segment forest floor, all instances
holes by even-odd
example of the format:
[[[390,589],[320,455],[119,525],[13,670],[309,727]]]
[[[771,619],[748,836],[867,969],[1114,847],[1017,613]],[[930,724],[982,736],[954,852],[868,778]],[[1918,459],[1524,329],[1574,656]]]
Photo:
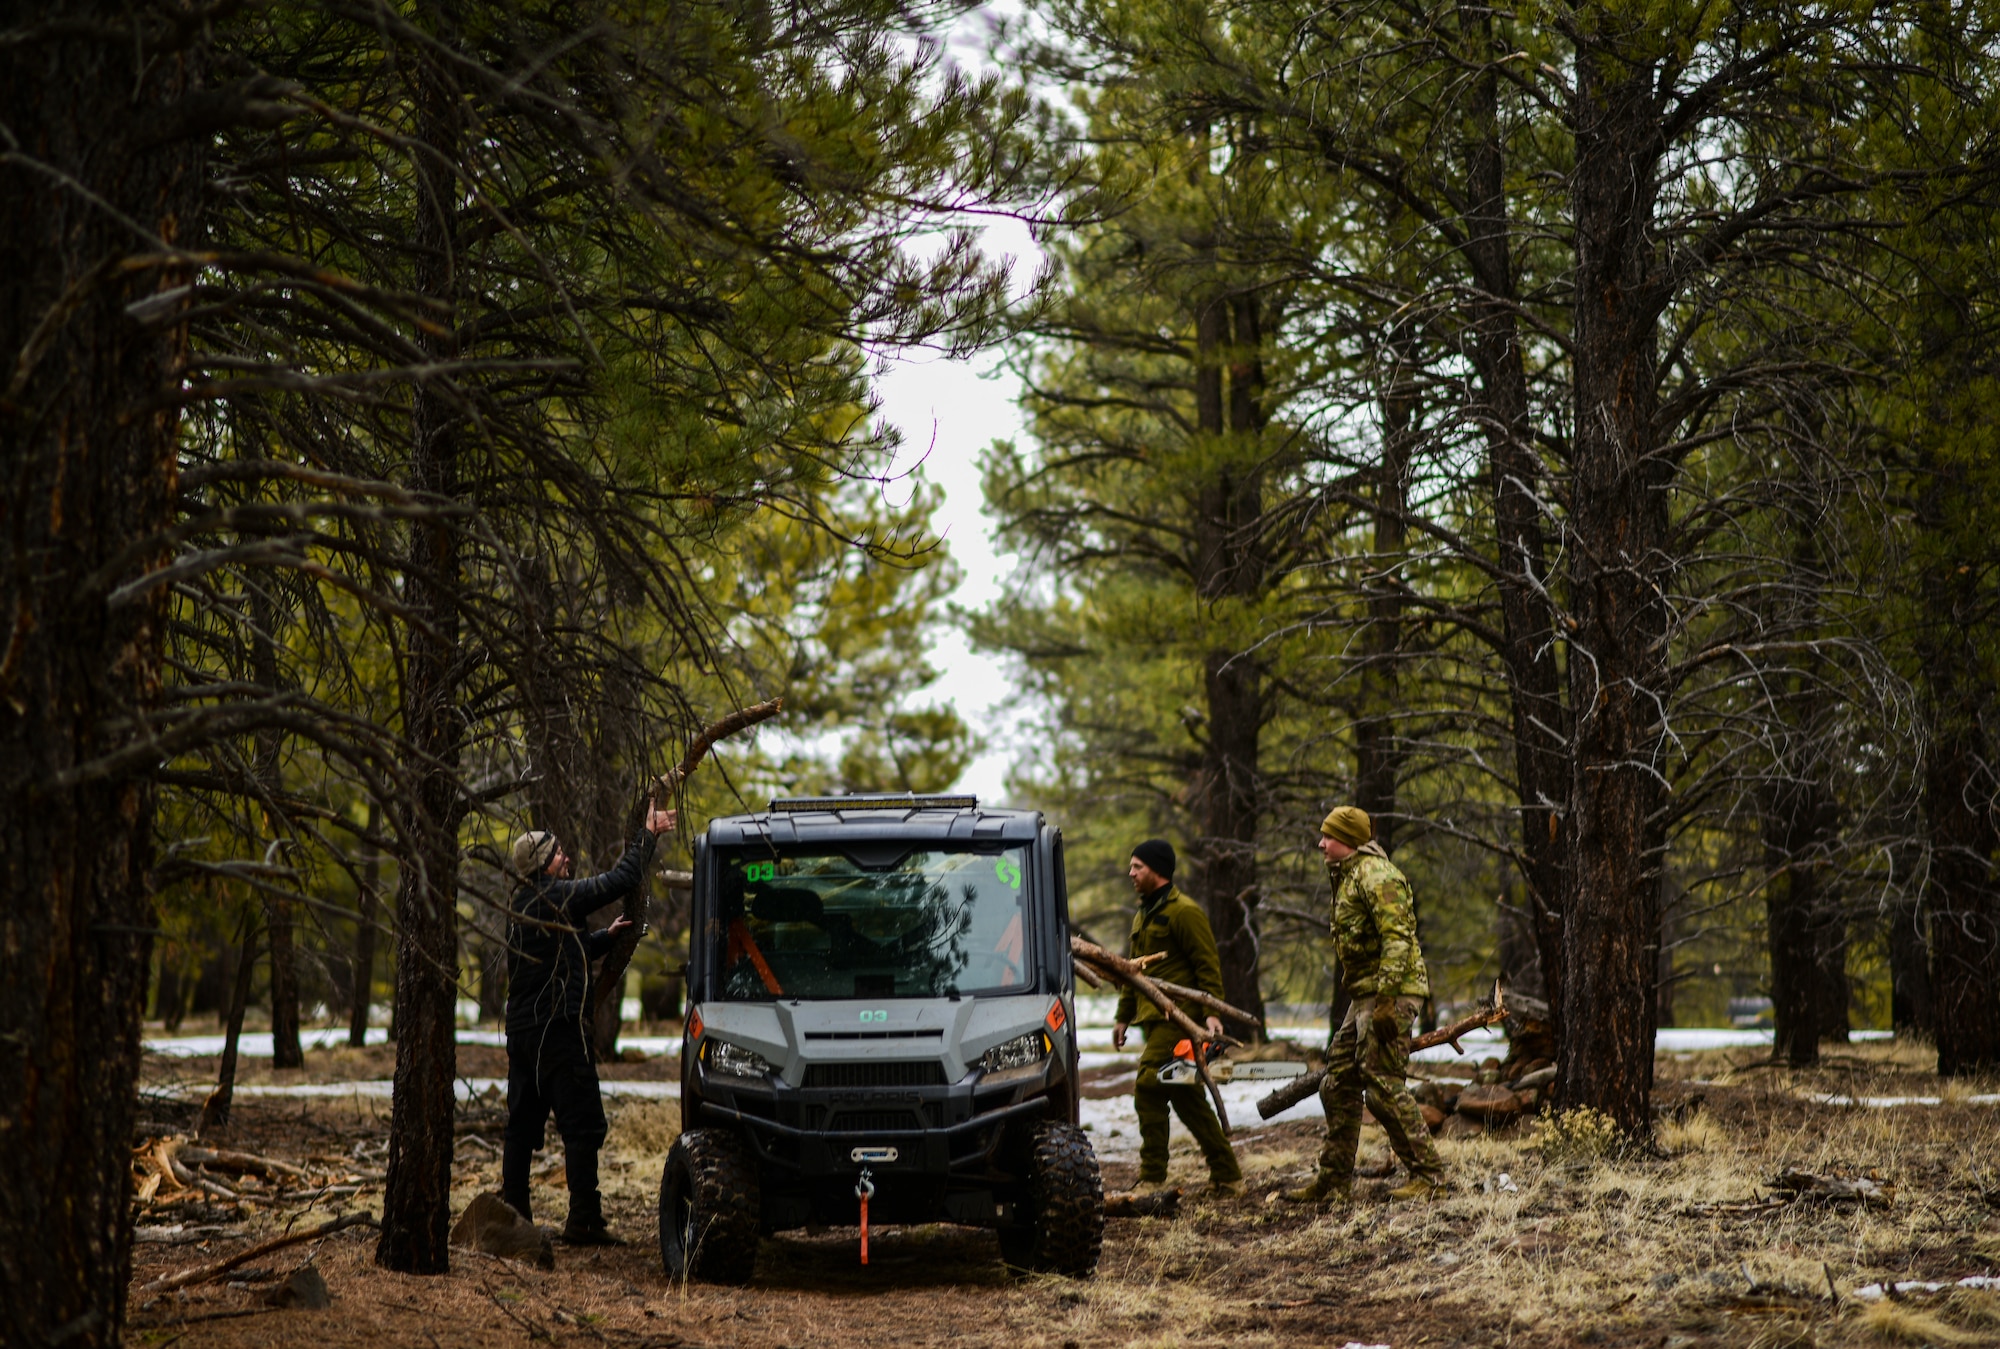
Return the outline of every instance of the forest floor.
[[[1173,1173],[1189,1194],[1177,1219],[1112,1220],[1096,1278],[1010,1277],[988,1232],[950,1227],[877,1229],[869,1267],[859,1267],[853,1230],[769,1239],[747,1288],[680,1285],[663,1276],[654,1238],[658,1164],[680,1121],[674,1101],[617,1098],[604,1167],[607,1212],[630,1246],[585,1252],[558,1246],[554,1271],[457,1251],[448,1276],[393,1275],[372,1265],[373,1233],[364,1227],[277,1252],[219,1281],[160,1296],[141,1286],[166,1273],[223,1258],[294,1223],[379,1205],[379,1189],[345,1195],[306,1214],[247,1201],[226,1231],[142,1213],[150,1236],[137,1246],[127,1342],[157,1349],[333,1349],[348,1345],[649,1347],[932,1345],[1071,1346],[1177,1344],[1377,1346],[1796,1346],[2000,1344],[2000,1289],[1949,1286],[2000,1270],[2000,1111],[1993,1084],[1941,1083],[1920,1046],[1887,1042],[1840,1049],[1821,1069],[1796,1073],[1750,1062],[1751,1050],[1660,1056],[1658,1099],[1682,1114],[1659,1130],[1659,1155],[1593,1157],[1577,1138],[1563,1156],[1537,1126],[1440,1144],[1458,1191],[1424,1205],[1387,1202],[1393,1178],[1369,1180],[1354,1207],[1320,1212],[1278,1202],[1275,1192],[1310,1175],[1318,1129],[1295,1123],[1238,1135],[1249,1192],[1223,1201],[1200,1198],[1201,1163],[1176,1125]],[[227,1145],[282,1158],[345,1157],[359,1173],[381,1166],[387,1102],[331,1097],[247,1098],[239,1102]],[[454,1209],[497,1183],[498,1113],[475,1099],[462,1122]],[[1892,1195],[1885,1204],[1781,1202],[1770,1182],[1791,1171],[1878,1179]],[[327,1310],[267,1309],[261,1294],[305,1261],[315,1262],[333,1296]],[[540,1174],[534,1202],[544,1223],[564,1211],[558,1149]],[[176,1108],[153,1086],[140,1112],[168,1125]],[[355,1070],[328,1058],[301,1076],[329,1082]],[[1386,1171],[1386,1147],[1371,1124],[1362,1157]],[[207,1066],[179,1061],[149,1071],[187,1081]],[[1132,1183],[1130,1161],[1106,1163],[1107,1189]],[[1881,1296],[1880,1285],[1897,1280],[1948,1285]],[[671,1059],[611,1070],[666,1077]],[[469,1077],[496,1065],[461,1064]]]

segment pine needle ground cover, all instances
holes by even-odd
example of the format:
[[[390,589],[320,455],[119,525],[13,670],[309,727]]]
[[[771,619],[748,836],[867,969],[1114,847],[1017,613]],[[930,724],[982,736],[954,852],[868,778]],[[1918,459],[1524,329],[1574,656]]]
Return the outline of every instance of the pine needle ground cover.
[[[1660,1100],[1682,1105],[1681,1118],[1661,1124],[1656,1154],[1589,1146],[1590,1130],[1536,1128],[1440,1142],[1459,1190],[1428,1206],[1391,1205],[1381,1197],[1397,1177],[1365,1179],[1353,1209],[1302,1211],[1274,1198],[1309,1173],[1318,1143],[1310,1124],[1238,1133],[1249,1186],[1242,1199],[1201,1199],[1202,1164],[1177,1128],[1172,1178],[1188,1192],[1179,1218],[1112,1222],[1096,1279],[1009,1277],[989,1233],[949,1227],[877,1229],[867,1269],[858,1266],[852,1229],[787,1234],[766,1243],[753,1285],[739,1289],[669,1283],[653,1244],[659,1161],[681,1121],[673,1101],[617,1100],[604,1166],[607,1211],[633,1245],[605,1252],[558,1249],[554,1271],[457,1251],[448,1276],[411,1277],[378,1270],[366,1228],[281,1251],[225,1279],[166,1296],[140,1291],[151,1280],[371,1201],[366,1189],[300,1217],[282,1205],[260,1206],[203,1242],[150,1238],[136,1248],[130,1344],[183,1346],[502,1345],[657,1346],[1088,1345],[1695,1346],[1979,1345],[2000,1343],[2000,1290],[1957,1284],[2000,1267],[2000,1082],[1941,1082],[1918,1047],[1882,1044],[1832,1054],[1822,1068],[1799,1074],[1748,1062],[1748,1051],[1660,1058]],[[228,1145],[274,1157],[341,1156],[364,1172],[387,1138],[381,1103],[311,1097],[246,1101]],[[454,1211],[498,1181],[498,1113],[476,1101],[465,1108],[454,1176]],[[269,1289],[310,1259],[333,1295],[327,1310],[268,1307]],[[560,1141],[552,1135],[536,1172],[537,1218],[559,1222],[564,1202]],[[1829,1197],[1775,1182],[1787,1176],[1870,1183],[1871,1199]],[[1382,1137],[1370,1125],[1363,1142],[1364,1171],[1387,1161]],[[1946,1286],[1864,1297],[1857,1289],[1912,1281]],[[1132,1165],[1111,1163],[1108,1186],[1131,1184]]]

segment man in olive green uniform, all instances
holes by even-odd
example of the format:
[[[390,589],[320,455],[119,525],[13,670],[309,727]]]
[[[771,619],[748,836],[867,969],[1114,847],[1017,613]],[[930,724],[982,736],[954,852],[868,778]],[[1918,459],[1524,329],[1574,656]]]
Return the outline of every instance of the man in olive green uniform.
[[[1430,985],[1417,940],[1413,900],[1407,879],[1373,840],[1372,822],[1364,811],[1350,805],[1331,811],[1321,826],[1320,850],[1326,859],[1333,892],[1331,933],[1350,1008],[1330,1047],[1327,1073],[1319,1088],[1328,1126],[1315,1181],[1284,1196],[1295,1203],[1350,1199],[1364,1100],[1411,1176],[1392,1196],[1396,1198],[1429,1197],[1443,1189],[1443,1165],[1406,1083],[1410,1031]]]
[[[1186,1036],[1158,1007],[1128,989],[1121,995],[1115,1014],[1114,1047],[1122,1050],[1128,1029],[1136,1024],[1144,1040],[1133,1097],[1141,1135],[1139,1192],[1160,1189],[1167,1179],[1170,1111],[1178,1115],[1200,1147],[1209,1167],[1212,1191],[1230,1195],[1242,1193],[1241,1169],[1232,1147],[1199,1082],[1161,1083],[1158,1072],[1175,1058],[1175,1045]],[[1132,924],[1129,951],[1133,959],[1157,953],[1165,957],[1147,968],[1151,977],[1200,989],[1220,1000],[1222,987],[1219,953],[1205,911],[1171,884],[1177,858],[1170,843],[1154,838],[1135,848],[1127,870],[1141,904]],[[1210,1015],[1205,1024],[1213,1035],[1223,1031],[1219,1018]]]

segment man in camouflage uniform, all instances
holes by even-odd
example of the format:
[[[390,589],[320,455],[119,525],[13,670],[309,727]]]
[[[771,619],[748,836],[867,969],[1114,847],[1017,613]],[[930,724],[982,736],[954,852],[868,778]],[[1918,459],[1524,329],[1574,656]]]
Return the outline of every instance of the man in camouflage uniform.
[[[1321,826],[1320,850],[1326,859],[1333,892],[1331,930],[1343,986],[1352,1003],[1329,1048],[1328,1071],[1319,1088],[1328,1130],[1314,1182],[1283,1197],[1294,1202],[1346,1201],[1351,1192],[1364,1100],[1410,1174],[1409,1182],[1391,1193],[1394,1198],[1429,1197],[1444,1189],[1443,1165],[1406,1083],[1410,1031],[1430,985],[1417,939],[1413,900],[1407,879],[1373,840],[1372,821],[1361,809],[1347,805],[1331,812]]]
[[[1163,1188],[1167,1178],[1170,1112],[1177,1114],[1199,1145],[1210,1170],[1210,1192],[1231,1196],[1242,1193],[1241,1167],[1200,1081],[1166,1084],[1159,1081],[1159,1071],[1171,1062],[1184,1033],[1156,1006],[1128,988],[1122,993],[1115,1012],[1114,1047],[1122,1050],[1128,1029],[1136,1024],[1144,1041],[1133,1095],[1141,1138],[1139,1182],[1134,1192],[1145,1193]],[[1141,904],[1132,924],[1128,954],[1134,959],[1159,952],[1165,957],[1147,969],[1151,977],[1199,989],[1220,1000],[1222,985],[1219,954],[1206,912],[1170,883],[1177,861],[1171,844],[1154,838],[1136,847],[1127,870]],[[1222,1033],[1220,1019],[1210,1015],[1205,1023],[1212,1034]]]

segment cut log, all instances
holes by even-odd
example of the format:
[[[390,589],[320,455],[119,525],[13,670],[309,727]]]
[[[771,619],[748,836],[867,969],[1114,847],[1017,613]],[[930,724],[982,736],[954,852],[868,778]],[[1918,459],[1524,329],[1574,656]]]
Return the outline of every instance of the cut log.
[[[1073,959],[1073,967],[1077,976],[1091,988],[1095,989],[1103,987],[1103,977],[1097,972],[1085,961]]]
[[[1471,1031],[1504,1021],[1510,1012],[1496,983],[1494,1005],[1445,1026],[1412,1038],[1410,1045],[1411,1052],[1448,1043],[1463,1054],[1457,1040]],[[1260,1099],[1257,1107],[1260,1117],[1268,1120],[1315,1094],[1326,1072],[1321,1069],[1297,1078]]]
[[[1499,1084],[1475,1084],[1464,1089],[1457,1098],[1456,1113],[1491,1125],[1506,1124],[1525,1112],[1526,1105],[1518,1094]]]

